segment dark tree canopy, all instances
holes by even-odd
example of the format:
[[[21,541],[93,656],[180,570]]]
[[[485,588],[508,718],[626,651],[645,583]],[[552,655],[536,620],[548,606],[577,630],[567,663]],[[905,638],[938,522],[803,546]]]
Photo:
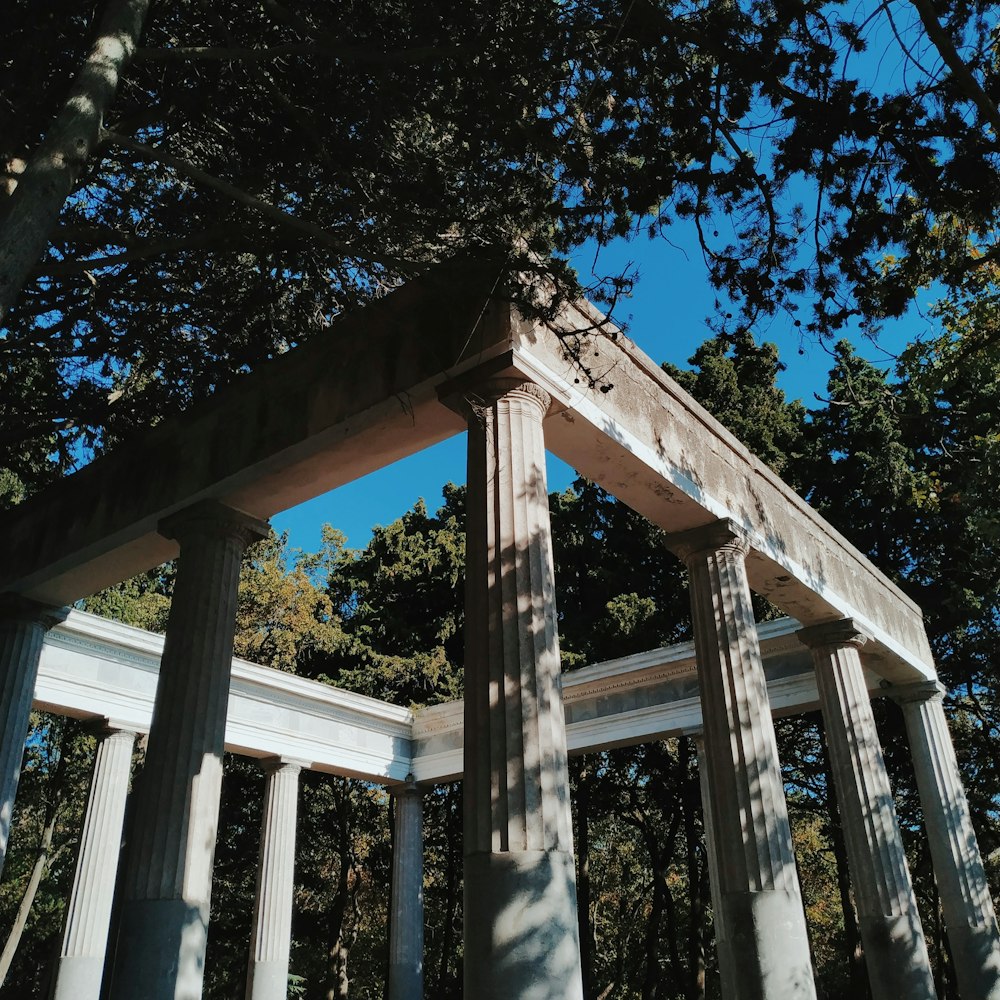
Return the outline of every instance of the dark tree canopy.
[[[719,326],[738,333],[779,309],[817,336],[859,319],[871,325],[906,310],[916,290],[933,282],[959,296],[995,256],[1000,183],[996,10],[982,0],[888,0],[870,3],[686,0],[514,0],[510,3],[265,0],[254,6],[231,0],[66,2],[9,0],[0,47],[0,322],[4,322],[0,462],[31,486],[329,326],[333,319],[439,261],[467,253],[488,254],[507,272],[546,271],[567,295],[578,291],[566,257],[587,241],[641,233],[671,239],[675,223],[697,229],[710,281],[719,291]],[[629,280],[613,275],[598,291],[611,302]]]

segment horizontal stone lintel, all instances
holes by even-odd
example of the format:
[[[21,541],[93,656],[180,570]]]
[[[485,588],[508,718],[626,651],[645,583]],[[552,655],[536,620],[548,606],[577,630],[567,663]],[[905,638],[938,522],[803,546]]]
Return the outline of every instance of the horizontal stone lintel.
[[[508,303],[488,298],[497,278],[494,265],[472,264],[435,270],[384,299],[337,321],[328,332],[265,365],[206,400],[0,516],[6,554],[0,572],[0,589],[52,604],[65,604],[175,556],[177,546],[156,533],[160,519],[198,500],[212,498],[263,519],[464,430],[462,418],[438,398],[442,387],[474,385],[478,373],[496,375],[499,370],[535,381],[553,396],[545,431],[547,446],[576,469],[670,533],[729,517],[748,534],[752,547],[747,563],[751,586],[783,611],[807,625],[850,617],[873,638],[866,653],[872,669],[896,684],[936,677],[920,610],[848,542],[586,301],[566,309],[554,325],[526,320]]]
[[[312,769],[390,785],[405,781],[411,772],[418,782],[433,783],[462,777],[463,705],[460,701],[413,711],[234,658],[226,739],[227,750],[257,759],[278,756],[300,759]],[[687,643],[578,669],[562,675],[571,754],[645,742],[698,729],[701,724],[693,646]],[[35,696],[35,707],[80,718],[112,718],[116,727],[148,732],[164,637],[73,610],[67,620],[46,635]],[[818,701],[810,652],[796,640],[797,622],[784,619],[760,625],[761,647],[774,714],[791,714],[815,708]],[[869,688],[879,691],[879,678],[869,673]]]

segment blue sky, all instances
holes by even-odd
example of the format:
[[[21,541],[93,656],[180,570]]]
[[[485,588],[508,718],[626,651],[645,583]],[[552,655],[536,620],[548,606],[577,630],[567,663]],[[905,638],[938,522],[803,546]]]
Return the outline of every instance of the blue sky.
[[[633,263],[640,273],[632,297],[617,306],[614,317],[626,325],[629,336],[656,362],[668,361],[683,367],[699,345],[711,335],[705,320],[713,311],[714,294],[708,284],[704,265],[693,241],[671,245],[662,239],[651,241],[642,236],[631,242],[622,241],[601,251],[599,270],[609,274]],[[441,487],[448,482],[465,482],[465,439],[460,435],[272,518],[276,531],[288,531],[291,545],[309,551],[319,548],[321,525],[328,522],[345,533],[351,548],[361,548],[369,541],[373,525],[391,523],[422,497],[433,511],[441,502]],[[787,367],[780,380],[788,398],[801,398],[808,407],[816,405],[814,394],[823,395],[831,355],[815,341],[803,340],[784,316],[756,329],[757,339],[775,342]],[[876,344],[854,336],[858,352],[877,364],[891,368],[894,352],[928,329],[928,321],[914,315],[886,329]],[[572,469],[550,454],[547,470],[550,490],[563,490],[576,477]],[[574,261],[585,285],[594,259],[594,249],[579,254]]]

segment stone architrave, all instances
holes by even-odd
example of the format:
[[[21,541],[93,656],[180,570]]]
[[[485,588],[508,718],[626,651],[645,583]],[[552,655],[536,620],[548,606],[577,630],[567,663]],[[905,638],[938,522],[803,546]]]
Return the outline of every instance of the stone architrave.
[[[287,995],[293,908],[296,829],[299,777],[303,763],[282,758],[270,758],[260,763],[266,775],[266,783],[255,903],[246,992],[246,1000],[285,1000]]]
[[[0,600],[0,873],[3,868],[29,724],[31,706],[45,632],[66,617],[68,609],[58,609],[13,595],[1,595]]]
[[[749,544],[743,531],[730,520],[724,520],[670,537],[668,544],[688,565],[701,700],[710,809],[724,929],[729,942],[719,958],[732,964],[726,979],[732,990],[732,1000],[814,1000],[815,990],[805,918],[797,874],[773,726],[745,566]]]
[[[267,534],[267,524],[214,501],[202,501],[162,521],[160,533],[179,542],[180,552],[144,767],[135,785],[136,808],[130,827],[123,884],[120,928],[114,960],[110,997],[115,1000],[199,1000],[202,990],[212,874],[220,801],[226,717],[241,557],[247,544]]]
[[[133,751],[137,733],[104,725],[98,736],[92,779],[70,899],[67,910],[62,946],[55,973],[54,1000],[99,1000],[101,991],[118,870]]]
[[[551,400],[541,388],[522,380],[497,378],[465,396],[463,409],[468,421],[467,562],[465,640],[464,853],[465,996],[479,1000],[583,1000],[565,732],[542,424]]]
[[[392,871],[388,989],[387,1000],[423,1000],[424,899],[423,894],[423,789],[411,780],[390,790],[394,800],[395,816]]]
[[[830,759],[834,776],[867,970],[874,1000],[896,1000],[898,996],[934,999],[936,992],[925,939],[914,894],[859,652],[867,638],[849,619],[803,628],[797,636],[812,652]]]
[[[1000,937],[995,912],[943,706],[945,688],[934,681],[891,688],[889,694],[902,706],[935,877],[962,1000],[1000,1000]]]

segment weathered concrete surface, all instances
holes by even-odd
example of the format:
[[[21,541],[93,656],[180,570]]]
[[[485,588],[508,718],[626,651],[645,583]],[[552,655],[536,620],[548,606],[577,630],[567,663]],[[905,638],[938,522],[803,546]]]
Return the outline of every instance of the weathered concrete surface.
[[[7,556],[0,570],[0,589],[52,604],[67,603],[173,556],[177,547],[154,533],[157,520],[201,498],[213,497],[262,519],[462,431],[463,420],[436,398],[443,383],[470,384],[488,373],[519,375],[545,388],[555,403],[545,427],[548,448],[670,533],[730,517],[748,533],[753,547],[746,566],[752,587],[805,626],[851,617],[873,638],[867,656],[874,669],[896,684],[935,677],[919,609],[647,357],[586,302],[566,311],[557,329],[518,318],[509,304],[487,302],[496,272],[482,268],[437,271],[335,324],[328,333],[264,366],[180,417],[170,419],[117,453],[94,464],[0,517]],[[598,383],[592,387],[566,348],[577,346],[567,330],[600,329],[579,345]]]
[[[586,302],[564,314],[557,329],[513,319],[514,367],[548,391],[563,408],[545,423],[546,444],[559,457],[668,532],[682,531],[730,517],[746,531],[752,544],[746,568],[752,588],[805,625],[852,617],[874,639],[866,651],[869,665],[888,679],[913,680],[936,675],[919,608],[649,358]],[[598,382],[591,388],[567,352],[567,331],[597,326],[604,332],[583,344],[583,360]]]
[[[684,643],[575,669],[561,675],[568,746],[570,755],[664,739],[701,728],[703,722],[694,643]],[[810,654],[795,636],[799,625],[789,618],[761,624],[758,630],[770,705],[774,716],[803,713],[819,707],[817,687]],[[418,710],[413,723],[413,772],[419,782],[431,783],[460,779],[463,767],[463,708],[461,700]],[[879,692],[879,677],[868,671],[866,680],[872,692]]]
[[[1000,931],[943,705],[944,687],[937,683],[902,686],[888,692],[903,708],[914,770],[935,877],[961,997],[965,1000],[1000,1000]]]
[[[241,557],[248,543],[267,534],[267,524],[210,500],[192,506],[162,523],[159,530],[178,540],[181,549],[145,759],[136,789],[121,884],[120,928],[111,973],[109,997],[118,1000],[201,1000],[209,922],[212,876],[221,792],[225,728]]]
[[[899,996],[935,999],[936,991],[922,926],[893,803],[892,793],[861,664],[860,650],[868,638],[849,620],[802,629],[798,638],[812,650],[822,707],[826,740],[835,784],[869,981],[874,1000],[895,1000]]]
[[[468,267],[463,270],[432,273],[371,306],[338,320],[327,333],[272,361],[183,414],[169,420],[0,517],[5,556],[0,571],[0,592],[13,591],[50,604],[66,604],[177,555],[177,545],[155,533],[158,520],[200,499],[213,498],[263,519],[464,430],[462,418],[437,402],[435,387],[470,364],[478,364],[506,347],[500,312],[485,309],[497,273],[488,267]]]
[[[28,600],[10,597],[0,599],[0,872],[3,868],[28,729],[34,689],[46,630],[67,614],[63,608],[59,610]]]
[[[95,756],[93,774],[77,861],[73,886],[68,906],[60,956],[56,964],[53,1000],[99,1000],[102,984],[122,838],[135,733],[127,730],[109,729],[100,736]]]
[[[464,907],[464,996],[481,1000],[583,1000],[564,712],[562,707],[553,561],[542,424],[551,402],[547,393],[530,383],[502,379],[488,381],[466,395],[462,407],[469,422],[465,602],[465,772],[463,790]]]
[[[266,781],[254,911],[247,976],[246,1000],[287,1000],[294,894],[294,872],[296,848],[296,825],[300,762],[283,758],[273,758],[263,762]]]
[[[422,788],[412,781],[394,789],[395,827],[392,848],[392,872],[389,926],[389,958],[387,1000],[424,1000],[423,970],[424,940],[424,869]]]
[[[235,658],[231,666],[231,684],[224,745],[228,751],[256,758],[284,756],[310,760],[311,769],[385,783],[404,781],[411,767],[410,739],[413,713],[407,709]],[[149,729],[165,637],[78,611],[70,611],[67,621],[46,635],[33,704],[37,708],[79,718],[111,717],[121,726],[147,733]]]
[[[686,563],[702,706],[708,796],[725,937],[718,960],[731,962],[726,981],[735,990],[730,1000],[816,1000],[809,944],[776,741],[745,566],[749,544],[743,532],[728,519],[667,538],[667,543]]]

